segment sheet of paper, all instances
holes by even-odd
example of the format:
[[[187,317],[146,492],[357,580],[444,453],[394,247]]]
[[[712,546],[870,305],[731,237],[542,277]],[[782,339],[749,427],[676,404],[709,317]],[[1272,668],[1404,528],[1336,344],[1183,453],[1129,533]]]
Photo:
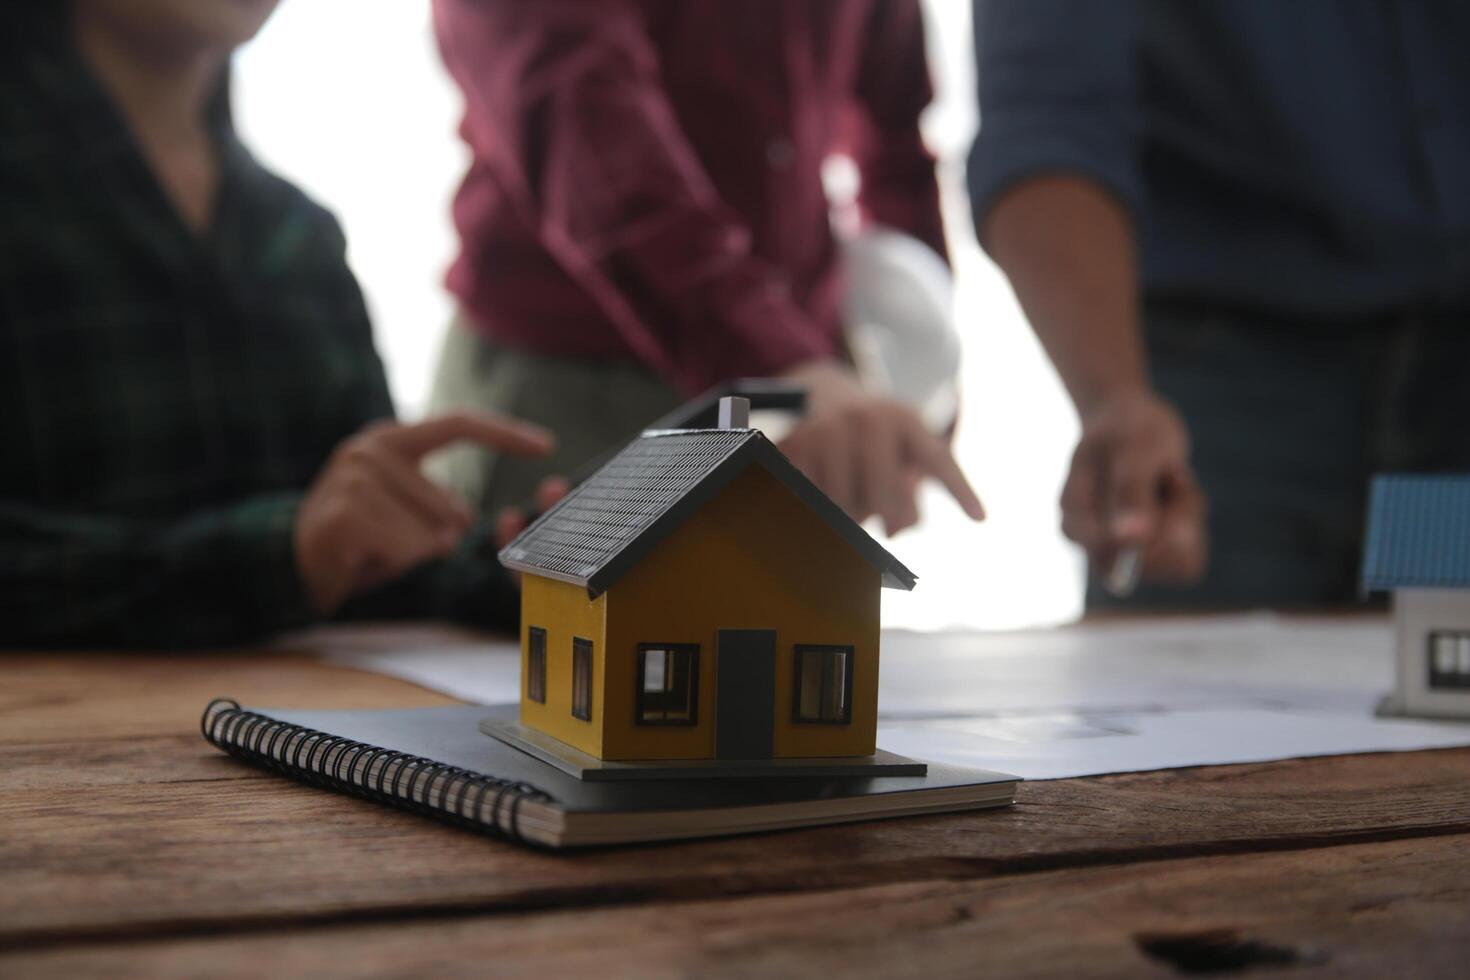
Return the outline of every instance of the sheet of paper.
[[[1297,618],[1263,614],[1089,623],[1056,629],[1007,633],[885,633],[880,688],[880,746],[916,758],[1003,770],[1036,779],[1333,754],[1470,745],[1470,724],[1376,719],[1372,708],[1392,684],[1392,631],[1387,617]],[[519,650],[514,641],[440,629],[377,626],[309,633],[288,642],[348,666],[393,675],[469,701],[504,704],[519,697]]]
[[[1208,707],[1171,711],[981,716],[906,722],[880,722],[878,741],[886,750],[930,761],[1002,770],[1031,780],[1352,753],[1412,750],[1470,745],[1470,725],[1377,719],[1367,715],[1284,708]]]
[[[1392,683],[1392,634],[1386,617],[1296,618],[1254,614],[1106,622],[1024,632],[926,634],[891,632],[884,634],[880,710],[887,718],[967,712],[1156,708],[1265,703],[1370,710]]]
[[[520,649],[515,639],[488,636],[457,628],[411,624],[368,624],[325,628],[282,638],[276,645],[281,648],[313,653],[333,663],[362,670],[397,677],[469,702],[491,704],[516,702],[520,695]]]

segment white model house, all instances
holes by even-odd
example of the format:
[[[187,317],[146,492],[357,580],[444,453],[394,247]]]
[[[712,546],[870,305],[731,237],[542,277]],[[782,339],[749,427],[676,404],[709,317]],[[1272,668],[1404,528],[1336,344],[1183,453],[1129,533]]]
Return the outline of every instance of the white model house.
[[[1392,591],[1395,617],[1397,654],[1396,687],[1379,708],[1382,714],[1470,718],[1470,476],[1466,475],[1388,475],[1375,478],[1371,491],[1362,579],[1366,592]]]

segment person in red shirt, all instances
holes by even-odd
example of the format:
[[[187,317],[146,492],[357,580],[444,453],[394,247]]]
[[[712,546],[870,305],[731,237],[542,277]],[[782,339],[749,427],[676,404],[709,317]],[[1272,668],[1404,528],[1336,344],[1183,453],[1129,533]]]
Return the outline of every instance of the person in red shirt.
[[[690,396],[728,378],[782,376],[808,385],[809,414],[783,441],[783,448],[814,481],[858,519],[880,514],[891,533],[916,521],[915,489],[926,476],[940,479],[974,518],[982,509],[942,438],[928,431],[912,408],[862,389],[845,356],[841,318],[842,270],[822,178],[823,165],[835,152],[850,155],[860,173],[859,220],[898,230],[945,254],[934,166],[917,126],[931,95],[919,0],[434,0],[435,26],[446,65],[465,95],[462,134],[474,157],[453,205],[462,248],[446,280],[462,309],[448,336],[435,387],[435,408],[470,405],[537,421],[559,433],[559,452],[535,463],[478,455],[450,460],[451,481],[491,510],[523,500],[546,473],[574,470]]]

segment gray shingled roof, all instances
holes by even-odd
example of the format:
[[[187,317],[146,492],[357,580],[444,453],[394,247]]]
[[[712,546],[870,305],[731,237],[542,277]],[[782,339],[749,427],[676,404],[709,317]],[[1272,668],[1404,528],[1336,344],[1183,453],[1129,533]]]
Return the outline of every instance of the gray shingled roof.
[[[1470,475],[1393,475],[1375,477],[1371,490],[1362,579],[1364,590],[1375,591],[1403,588],[1470,588]]]
[[[686,519],[751,464],[760,465],[792,491],[880,572],[885,587],[912,590],[916,577],[798,471],[757,429],[705,429],[646,432],[527,528],[499,553],[500,562],[508,568],[585,586],[593,596],[607,589]]]

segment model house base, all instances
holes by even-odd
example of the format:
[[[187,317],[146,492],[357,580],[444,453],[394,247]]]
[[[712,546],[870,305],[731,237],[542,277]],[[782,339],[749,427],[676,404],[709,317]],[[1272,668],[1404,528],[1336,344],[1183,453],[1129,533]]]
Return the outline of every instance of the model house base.
[[[879,749],[869,756],[735,760],[650,760],[626,762],[599,759],[543,733],[510,720],[489,717],[479,724],[480,732],[496,738],[576,778],[589,781],[780,777],[859,777],[926,776],[927,764]]]

